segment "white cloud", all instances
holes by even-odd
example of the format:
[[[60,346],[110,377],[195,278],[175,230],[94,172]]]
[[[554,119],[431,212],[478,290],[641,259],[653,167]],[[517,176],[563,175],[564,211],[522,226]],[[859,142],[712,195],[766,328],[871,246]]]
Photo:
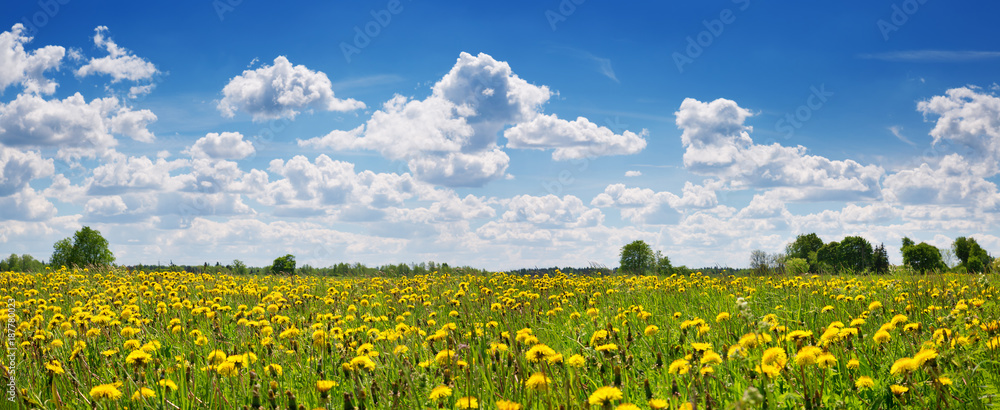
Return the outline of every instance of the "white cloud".
[[[206,136],[199,139],[193,145],[182,152],[196,159],[228,159],[232,160],[245,158],[255,154],[255,149],[252,143],[243,139],[243,135],[237,132],[225,132],[221,133],[208,133]]]
[[[43,159],[38,153],[29,151],[25,152],[0,145],[0,197],[8,196],[25,188],[31,180],[52,175],[54,171],[53,161],[49,159]]]
[[[110,75],[114,84],[123,80],[137,81],[151,79],[158,71],[152,63],[132,54],[130,50],[120,47],[112,40],[106,37],[109,31],[106,26],[97,26],[93,39],[95,46],[103,48],[108,52],[108,56],[97,58],[91,58],[88,63],[79,68],[76,72],[77,76],[82,77],[99,74]]]
[[[41,147],[58,147],[61,156],[92,156],[105,152],[117,144],[112,132],[145,142],[151,142],[155,137],[146,127],[148,123],[156,120],[156,116],[148,110],[134,111],[120,105],[118,99],[114,97],[95,99],[87,103],[81,94],[77,93],[62,99],[46,100],[36,95],[22,94],[7,104],[0,103],[0,143],[10,146]]]
[[[30,187],[27,187],[9,196],[0,197],[0,220],[39,221],[44,221],[56,216],[57,210],[54,205],[42,196],[37,193]]]
[[[183,183],[177,178],[171,177],[170,172],[188,166],[188,162],[180,160],[168,161],[158,158],[155,162],[146,157],[137,157],[129,156],[116,152],[109,152],[102,160],[102,164],[93,169],[92,174],[86,184],[88,193],[92,195],[105,195],[120,194],[128,192],[174,190],[179,189]]]
[[[553,157],[559,159],[581,158],[587,156],[632,154],[646,147],[641,135],[626,131],[619,135],[584,118],[572,122],[541,114],[541,108],[553,94],[547,87],[533,85],[514,74],[509,65],[481,52],[477,57],[463,52],[451,70],[432,87],[432,95],[422,100],[413,100],[400,95],[394,96],[361,127],[348,131],[334,131],[322,137],[299,141],[299,146],[340,150],[373,150],[392,160],[405,160],[416,178],[444,186],[481,186],[490,181],[505,177],[510,158],[498,145],[499,132],[512,124],[513,129],[507,132],[508,146],[512,148],[554,149]]]
[[[981,93],[969,87],[949,89],[944,96],[937,96],[918,103],[917,109],[926,116],[931,115],[939,116],[930,134],[934,139],[935,144],[947,140],[958,144],[968,149],[967,155],[974,158],[987,160],[981,170],[991,176],[999,171],[997,162],[1000,158],[1000,98],[986,93]]]
[[[682,197],[667,191],[657,192],[647,188],[630,188],[622,184],[615,184],[609,185],[591,201],[591,205],[599,207],[614,207],[619,209],[622,217],[636,224],[662,225],[667,224],[677,224],[681,215],[681,211],[703,209],[716,206],[718,202],[715,192],[721,185],[716,182],[709,181],[706,185],[695,185],[686,181]]]
[[[264,66],[255,70],[245,70],[242,74],[231,79],[223,90],[224,97],[219,103],[217,107],[225,117],[233,117],[237,111],[242,110],[252,115],[254,122],[281,118],[294,118],[301,110],[314,109],[329,111],[348,111],[365,108],[365,103],[352,99],[341,100],[335,97],[330,80],[325,73],[311,70],[302,65],[293,66],[285,56],[278,56],[272,66]]]
[[[979,167],[970,163],[963,157],[957,154],[946,155],[934,168],[925,163],[918,168],[900,171],[886,177],[883,183],[885,195],[888,199],[904,204],[958,204],[979,207],[997,204],[997,188],[995,184],[984,179],[981,172],[975,170]]]
[[[649,133],[644,129],[639,135],[625,130],[620,136],[607,128],[593,123],[580,116],[574,121],[566,121],[553,115],[538,115],[533,120],[519,124],[505,131],[504,136],[508,141],[507,147],[525,149],[555,149],[552,155],[554,160],[563,160],[612,155],[626,155],[638,153],[646,147],[646,141],[642,138]]]
[[[157,116],[150,111],[145,109],[137,111],[133,111],[124,107],[119,109],[117,113],[111,120],[111,132],[123,135],[141,142],[152,143],[155,139],[155,135],[147,129],[148,124],[157,121]]]
[[[625,177],[638,177],[642,175],[642,172],[637,170],[629,170],[625,172]]]
[[[820,156],[806,155],[806,147],[785,147],[778,144],[766,145],[755,145],[749,135],[753,128],[743,124],[752,113],[730,100],[720,99],[707,103],[688,98],[684,100],[676,116],[676,123],[683,132],[681,137],[684,148],[684,167],[698,174],[723,178],[733,189],[793,187],[799,191],[798,200],[822,200],[833,199],[844,200],[877,198],[880,194],[879,181],[884,173],[883,168],[873,165],[862,165],[852,160],[831,160]]]
[[[66,51],[63,47],[55,46],[48,46],[29,52],[25,52],[24,45],[33,39],[25,35],[23,25],[19,23],[14,25],[10,31],[0,33],[0,94],[9,86],[19,84],[23,87],[25,92],[37,94],[53,94],[58,84],[53,80],[44,77],[44,73],[49,70],[58,69]]]
[[[501,204],[506,210],[498,220],[488,222],[476,230],[477,235],[494,243],[510,244],[515,243],[545,243],[552,245],[569,241],[574,236],[578,239],[585,239],[589,230],[603,226],[604,216],[599,209],[587,207],[578,197],[568,195],[561,198],[553,195],[540,196],[519,195],[510,199],[500,200]]]
[[[84,207],[85,214],[103,216],[115,216],[123,214],[128,208],[120,196],[116,195],[111,196],[99,197],[89,199]]]

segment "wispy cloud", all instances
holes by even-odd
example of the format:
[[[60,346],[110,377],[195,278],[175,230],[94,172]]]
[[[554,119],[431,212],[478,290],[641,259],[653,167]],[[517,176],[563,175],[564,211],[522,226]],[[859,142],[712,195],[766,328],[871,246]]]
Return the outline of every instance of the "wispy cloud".
[[[900,140],[912,146],[916,146],[917,145],[902,134],[902,126],[891,126],[887,128],[892,132],[892,134]]]
[[[610,59],[599,57],[587,51],[569,47],[555,46],[558,50],[578,59],[586,60],[592,63],[597,71],[601,74],[618,83],[620,83],[616,76]]]
[[[858,58],[897,62],[964,62],[984,60],[1000,58],[1000,51],[976,51],[922,50],[912,50],[908,51],[895,51],[889,52],[860,54]]]

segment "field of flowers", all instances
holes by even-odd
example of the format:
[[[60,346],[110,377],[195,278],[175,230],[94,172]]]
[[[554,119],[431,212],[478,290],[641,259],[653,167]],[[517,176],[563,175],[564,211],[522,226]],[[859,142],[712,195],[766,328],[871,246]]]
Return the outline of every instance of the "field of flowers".
[[[0,296],[10,304],[3,315],[9,329],[3,340],[16,346],[3,359],[4,405],[26,408],[291,409],[457,409],[894,408],[989,408],[1000,404],[1000,314],[996,275],[854,277],[808,277],[616,276],[590,277],[561,274],[552,277],[432,275],[400,278],[356,278],[249,276],[218,276],[173,272],[81,271],[63,270],[38,274],[2,273]]]

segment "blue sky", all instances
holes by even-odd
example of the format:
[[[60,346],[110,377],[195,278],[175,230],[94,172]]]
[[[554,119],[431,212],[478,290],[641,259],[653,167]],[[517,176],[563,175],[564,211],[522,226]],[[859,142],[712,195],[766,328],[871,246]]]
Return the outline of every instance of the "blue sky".
[[[106,234],[120,263],[245,261],[260,266],[287,252],[312,265],[435,261],[497,269],[530,266],[616,265],[619,247],[643,238],[678,264],[744,266],[752,249],[777,252],[798,233],[818,232],[827,241],[857,234],[886,245],[895,263],[902,235],[946,247],[957,236],[975,236],[991,253],[999,251],[997,178],[1000,139],[999,30],[992,21],[1000,5],[909,0],[846,5],[833,3],[773,4],[754,0],[623,4],[574,0],[446,5],[415,1],[305,2],[291,6],[232,0],[171,3],[50,1],[0,5],[0,252],[49,257],[53,243],[87,224]]]

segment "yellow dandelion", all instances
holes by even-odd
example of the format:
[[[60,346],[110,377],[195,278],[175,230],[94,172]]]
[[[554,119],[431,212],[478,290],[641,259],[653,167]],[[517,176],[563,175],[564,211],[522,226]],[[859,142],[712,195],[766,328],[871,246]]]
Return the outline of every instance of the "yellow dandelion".
[[[868,376],[860,376],[855,382],[855,387],[859,390],[864,390],[872,388],[874,386],[874,382],[872,378]]]
[[[440,385],[431,390],[429,397],[430,400],[437,400],[443,398],[450,397],[452,394],[452,389],[449,387],[444,385]]]
[[[609,403],[615,400],[620,400],[623,396],[622,392],[617,387],[605,386],[599,388],[589,396],[588,403],[592,405],[604,405],[605,403]]]

